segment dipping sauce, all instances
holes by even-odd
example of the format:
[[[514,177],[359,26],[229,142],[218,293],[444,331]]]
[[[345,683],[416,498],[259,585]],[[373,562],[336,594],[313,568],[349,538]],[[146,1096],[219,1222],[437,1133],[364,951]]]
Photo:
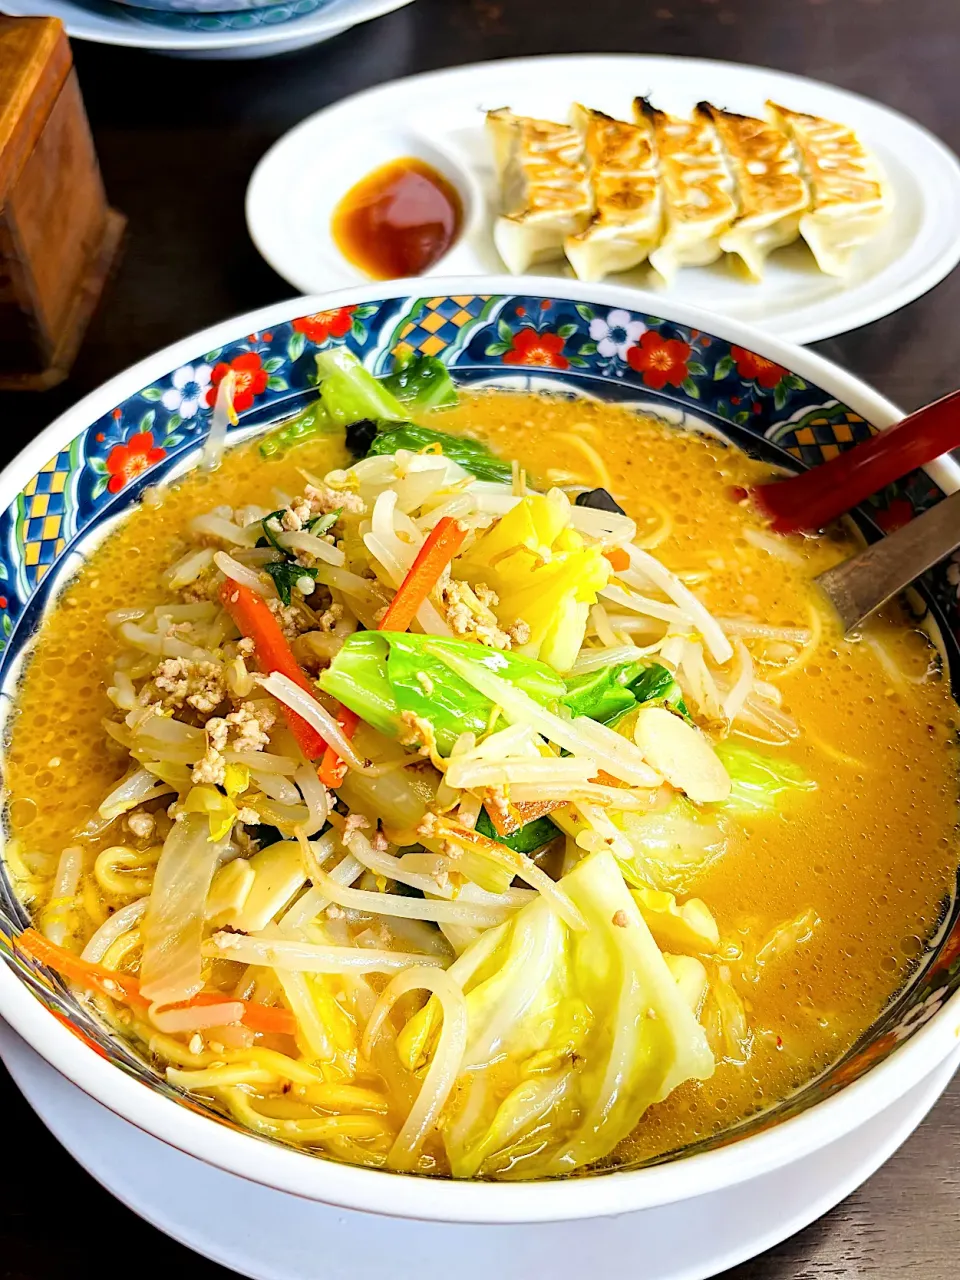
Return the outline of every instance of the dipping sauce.
[[[456,189],[433,167],[415,157],[403,157],[377,168],[352,187],[335,208],[332,221],[332,232],[335,243],[346,258],[373,279],[384,279],[419,274],[434,264],[447,252],[459,233],[462,222],[462,205]]]

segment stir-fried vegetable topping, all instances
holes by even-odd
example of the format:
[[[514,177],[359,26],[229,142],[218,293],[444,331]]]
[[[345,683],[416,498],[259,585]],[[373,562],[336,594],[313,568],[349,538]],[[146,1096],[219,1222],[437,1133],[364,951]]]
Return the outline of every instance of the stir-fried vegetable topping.
[[[697,593],[696,574],[680,576],[655,557],[614,493],[567,482],[540,493],[484,443],[407,419],[457,399],[447,369],[433,357],[409,357],[379,380],[343,348],[317,354],[318,399],[259,446],[265,455],[325,432],[342,432],[357,461],[319,477],[302,468],[303,492],[194,516],[191,547],[164,575],[171,602],[119,612],[108,732],[130,761],[56,865],[40,933],[26,931],[21,949],[81,988],[141,1039],[178,1087],[207,1094],[254,1131],[379,1167],[507,1178],[556,1176],[606,1158],[650,1108],[685,1081],[708,1079],[718,1054],[740,1062],[751,1052],[748,991],[820,922],[812,908],[784,923],[731,970],[743,931],[692,894],[695,875],[723,853],[730,826],[814,785],[778,750],[797,730],[750,648],[755,641],[804,644],[805,631],[751,632],[762,623],[716,620]],[[772,740],[768,755],[744,746],[746,732]],[[78,901],[84,874],[100,887]]]
[[[318,577],[318,568],[311,566],[303,566],[294,561],[269,562],[263,566],[272,579],[283,604],[290,605],[294,588],[298,588],[303,596],[310,595],[313,590],[312,581]]]
[[[335,347],[318,353],[316,357],[317,374],[320,385],[320,401],[328,419],[332,424],[343,427],[350,423],[364,418],[401,420],[404,416],[404,408],[384,381],[374,377],[353,354],[344,348]]]
[[[62,947],[56,946],[31,927],[22,932],[16,940],[17,948],[39,963],[51,968],[67,981],[144,1012],[149,1008],[150,1003],[141,992],[140,982],[132,975],[86,961]],[[200,1009],[220,1001],[230,1001],[242,1005],[239,1022],[253,1031],[272,1034],[294,1035],[297,1028],[296,1020],[289,1010],[250,1001],[235,1001],[234,997],[210,992],[199,992],[189,1000],[173,1007]]]
[[[379,631],[405,631],[412,623],[442,574],[462,545],[466,530],[449,517],[443,517],[424,541],[411,567],[378,625]],[[322,779],[328,785],[338,785],[343,773],[332,748],[328,748],[323,762]],[[347,737],[351,737],[355,722],[342,718],[341,724]]]
[[[316,437],[332,429],[332,425],[320,401],[313,401],[280,426],[276,428],[260,443],[259,450],[262,457],[267,458],[276,456],[306,441]]]
[[[350,351],[341,346],[318,352],[316,359],[319,399],[265,438],[260,447],[262,456],[272,456],[321,433],[379,420],[385,423],[402,421],[408,412],[432,409],[456,403],[457,392],[445,366],[436,358],[413,354],[398,364],[392,374],[380,379],[373,376]]]
[[[585,634],[590,605],[596,604],[598,592],[607,585],[611,569],[599,547],[589,545],[571,525],[570,501],[557,489],[545,495],[532,495],[524,499],[478,539],[463,559],[462,576],[472,584],[483,582],[496,591],[503,617],[523,618],[531,631],[523,650],[564,672],[573,665]]]
[[[715,1065],[704,1033],[684,999],[609,853],[596,853],[564,877],[564,887],[588,924],[586,931],[572,932],[541,901],[531,904],[482,943],[476,959],[468,953],[453,967],[462,971],[469,1033],[459,1070],[459,1084],[442,1134],[454,1176],[547,1177],[572,1170],[608,1151],[633,1129],[646,1108],[665,1097],[683,1080],[709,1078]]]
[[[442,574],[463,545],[466,529],[450,517],[443,517],[434,527],[423,543],[411,567],[382,618],[379,629],[403,631],[411,625],[421,606],[437,585]]]
[[[256,657],[264,672],[279,672],[309,693],[310,685],[275,617],[261,596],[248,587],[228,579],[220,589],[220,599],[242,635],[253,641]],[[294,711],[284,706],[284,716],[307,760],[317,759],[327,747],[324,739]]]
[[[578,494],[575,499],[576,505],[625,515],[625,511],[605,488],[596,488]]]

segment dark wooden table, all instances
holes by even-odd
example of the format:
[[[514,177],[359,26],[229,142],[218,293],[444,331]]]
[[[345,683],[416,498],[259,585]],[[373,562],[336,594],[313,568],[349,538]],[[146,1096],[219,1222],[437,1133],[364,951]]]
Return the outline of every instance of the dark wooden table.
[[[274,140],[308,114],[349,93],[415,72],[478,60],[542,53],[596,51],[686,54],[768,65],[815,77],[871,96],[914,117],[960,151],[960,9],[955,0],[563,0],[419,0],[411,6],[299,55],[241,63],[192,62],[77,43],[75,55],[110,198],[131,220],[125,258],[68,383],[41,396],[0,395],[0,463],[76,399],[131,363],[192,331],[295,292],[260,260],[244,229],[243,198],[249,172]],[[734,1273],[740,1280],[917,1276],[927,1280],[953,1280],[960,1263],[960,1080],[901,1151],[869,1183],[816,1225]],[[7,1171],[0,1214],[0,1280],[35,1280],[123,1272],[148,1277],[228,1275],[169,1241],[116,1203],[61,1151],[5,1078],[1,1083]],[[960,272],[922,299],[874,325],[818,345],[820,351],[872,383],[906,409],[953,388],[960,379]]]

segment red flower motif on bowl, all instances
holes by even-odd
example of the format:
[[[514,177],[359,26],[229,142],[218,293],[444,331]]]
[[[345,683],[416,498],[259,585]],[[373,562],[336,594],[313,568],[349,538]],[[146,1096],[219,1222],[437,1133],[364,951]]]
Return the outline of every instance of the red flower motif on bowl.
[[[223,362],[216,364],[211,373],[211,385],[206,394],[206,403],[212,407],[216,402],[218,386],[229,371],[233,370],[236,380],[233,401],[233,407],[237,413],[243,412],[251,407],[256,396],[260,395],[267,387],[268,376],[259,353],[243,353],[229,363]]]
[[[131,436],[125,444],[118,444],[113,447],[106,460],[106,470],[110,477],[106,487],[110,493],[117,493],[151,466],[165,456],[166,450],[154,444],[152,432],[140,432]]]
[[[295,331],[303,333],[308,340],[317,344],[323,344],[329,337],[340,338],[346,335],[350,329],[355,308],[351,306],[318,312],[294,320],[292,326]]]
[[[688,375],[688,363],[691,353],[690,345],[677,339],[665,339],[656,331],[648,329],[641,337],[639,344],[627,351],[627,361],[630,367],[641,374],[645,384],[655,390],[660,390],[668,383],[675,387],[681,385]]]
[[[859,1078],[867,1068],[887,1056],[896,1043],[896,1035],[890,1032],[864,1047],[861,1051],[840,1067],[834,1069],[828,1078],[827,1083],[832,1086],[846,1084]]]
[[[502,357],[503,363],[511,365],[530,365],[565,369],[569,367],[569,361],[562,353],[565,341],[559,334],[550,332],[538,332],[530,327],[523,327],[514,334],[511,349],[504,353]]]
[[[942,972],[950,968],[960,955],[960,925],[956,925],[951,933],[942,945],[941,951],[931,969],[931,973]]]
[[[756,381],[758,385],[766,389],[773,389],[788,372],[785,368],[757,354],[737,346],[732,346],[730,352],[740,376],[746,380]]]

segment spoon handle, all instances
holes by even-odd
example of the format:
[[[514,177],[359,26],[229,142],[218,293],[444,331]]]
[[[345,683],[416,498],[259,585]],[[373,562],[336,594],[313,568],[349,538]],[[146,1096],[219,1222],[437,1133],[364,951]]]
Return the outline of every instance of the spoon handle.
[[[758,504],[772,520],[773,528],[782,534],[822,528],[832,520],[907,473],[960,445],[960,393],[959,389],[912,413],[893,426],[831,459],[801,474],[755,487],[751,492]]]
[[[858,554],[821,574],[815,579],[836,608],[846,633],[850,632],[871,613],[927,570],[960,546],[960,490],[895,532],[873,544]]]

